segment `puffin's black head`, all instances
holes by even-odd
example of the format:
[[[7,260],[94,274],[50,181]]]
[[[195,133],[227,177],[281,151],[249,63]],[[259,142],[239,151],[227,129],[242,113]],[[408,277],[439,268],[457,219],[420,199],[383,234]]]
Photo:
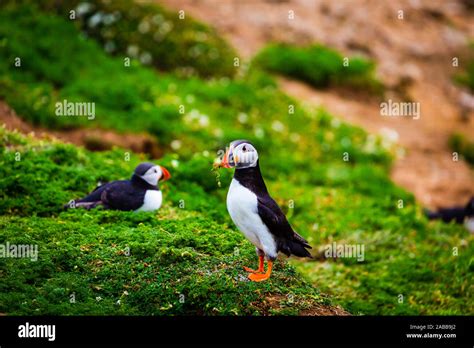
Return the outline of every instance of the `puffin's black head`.
[[[258,152],[250,141],[244,140],[236,140],[231,142],[228,149],[225,154],[221,165],[226,168],[230,168],[234,167],[237,169],[241,169],[253,167],[256,167],[258,163]]]
[[[142,179],[151,185],[156,186],[158,183],[158,181],[163,181],[168,180],[171,176],[167,169],[161,166],[149,162],[145,162],[138,165],[135,169],[134,174]]]

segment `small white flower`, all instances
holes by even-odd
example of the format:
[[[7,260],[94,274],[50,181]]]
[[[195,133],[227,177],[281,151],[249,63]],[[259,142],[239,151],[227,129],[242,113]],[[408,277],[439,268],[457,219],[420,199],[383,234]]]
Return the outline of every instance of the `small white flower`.
[[[238,281],[243,282],[247,282],[249,281],[248,277],[244,276],[240,274],[239,275],[237,279]]]
[[[92,6],[90,3],[84,2],[77,5],[76,10],[78,17],[80,17],[87,13],[91,10]]]
[[[108,26],[112,24],[116,21],[116,16],[113,14],[108,14],[104,16],[103,21],[104,25]]]
[[[301,137],[300,136],[299,134],[295,133],[291,133],[290,138],[291,141],[295,143],[299,142]]]
[[[200,115],[200,116],[198,121],[200,126],[203,127],[207,127],[209,124],[209,117],[206,115]]]
[[[216,137],[221,138],[223,136],[223,132],[222,129],[218,128],[215,128],[213,132],[213,133]]]
[[[385,127],[383,127],[380,131],[380,133],[384,141],[385,142],[389,144],[398,142],[399,136],[399,135],[397,131],[393,129]]]
[[[248,119],[248,115],[245,113],[239,113],[238,116],[238,120],[239,122],[245,124],[243,123],[247,123]]]
[[[169,21],[166,21],[160,26],[159,31],[162,35],[165,35],[169,33],[173,28],[173,23]]]
[[[151,53],[147,52],[143,52],[140,56],[140,62],[145,65],[147,65],[151,64],[152,61],[152,57]]]
[[[141,34],[145,34],[145,33],[149,32],[149,31],[151,27],[150,23],[146,20],[142,20],[139,24],[138,26],[138,30]]]
[[[173,150],[177,150],[181,148],[182,144],[182,142],[181,141],[176,139],[177,140],[173,140],[170,145]]]
[[[158,14],[154,16],[153,15],[152,20],[153,22],[158,25],[162,23],[164,21],[164,17],[160,14]]]
[[[272,124],[272,129],[277,132],[281,132],[283,131],[285,127],[284,127],[283,123],[277,120],[275,120]]]
[[[265,134],[264,130],[262,128],[258,127],[257,127],[254,129],[254,133],[257,138],[263,138]]]
[[[96,13],[88,19],[88,25],[90,28],[94,28],[95,27],[102,22],[103,18],[103,14],[102,12],[98,12]]]
[[[127,53],[128,55],[133,57],[137,57],[139,52],[139,47],[135,45],[131,45],[127,47]]]
[[[177,168],[179,165],[179,161],[175,159],[174,158],[171,162],[171,166],[174,168]]]

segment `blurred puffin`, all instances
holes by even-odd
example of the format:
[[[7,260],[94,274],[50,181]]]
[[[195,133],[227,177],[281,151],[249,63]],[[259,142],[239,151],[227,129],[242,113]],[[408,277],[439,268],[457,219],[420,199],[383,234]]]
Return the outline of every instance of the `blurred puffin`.
[[[260,170],[258,153],[254,146],[247,140],[236,140],[231,143],[220,165],[226,168],[236,168],[227,196],[227,209],[234,223],[250,242],[255,245],[257,254],[259,258],[259,266],[257,270],[243,267],[249,273],[249,279],[253,281],[262,281],[269,278],[272,271],[273,262],[280,251],[288,256],[293,255],[304,257],[312,257],[307,248],[311,248],[307,241],[293,230],[279,206],[271,197],[268,192]],[[267,272],[264,271],[264,261],[266,257],[268,265]]]
[[[168,180],[171,176],[167,169],[161,166],[146,162],[138,165],[135,170],[130,180],[115,181],[101,185],[84,198],[75,201],[71,201],[68,207],[83,207],[87,209],[93,208],[99,205],[103,205],[106,209],[110,209],[126,211],[153,211],[159,209],[162,203],[162,193],[159,188],[158,182]]]
[[[440,219],[446,223],[453,221],[459,224],[464,224],[465,227],[469,232],[474,233],[474,196],[472,196],[465,206],[456,206],[448,208],[441,208],[434,212],[428,210],[424,210],[426,215],[430,220],[436,219]]]

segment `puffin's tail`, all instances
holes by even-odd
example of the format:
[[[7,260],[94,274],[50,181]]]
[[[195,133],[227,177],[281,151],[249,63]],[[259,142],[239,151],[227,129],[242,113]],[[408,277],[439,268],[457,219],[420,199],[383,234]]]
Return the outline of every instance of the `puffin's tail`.
[[[300,257],[304,257],[313,258],[310,253],[307,249],[311,249],[312,248],[306,240],[301,236],[298,233],[294,232],[294,236],[293,240],[287,242],[287,248],[290,253],[296,256]]]
[[[72,200],[68,203],[64,205],[64,209],[73,208],[84,208],[89,210],[93,208],[104,203],[101,201],[101,197],[102,193],[106,186],[106,184],[100,186],[98,186],[88,195],[86,197],[76,200]]]
[[[88,210],[96,207],[99,205],[103,204],[102,203],[101,201],[93,202],[87,202],[75,201],[71,201],[67,204],[63,205],[64,210],[65,209],[76,208],[84,208]]]

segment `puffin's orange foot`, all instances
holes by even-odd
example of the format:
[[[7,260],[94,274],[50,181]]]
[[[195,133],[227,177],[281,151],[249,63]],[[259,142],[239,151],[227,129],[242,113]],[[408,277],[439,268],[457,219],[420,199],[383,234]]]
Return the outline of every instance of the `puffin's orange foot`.
[[[264,273],[264,256],[259,256],[259,266],[257,270],[252,269],[247,267],[243,267],[244,270],[251,273]]]
[[[268,263],[268,267],[266,273],[263,274],[259,273],[254,273],[248,275],[249,279],[256,282],[260,282],[269,279],[272,271],[272,263],[270,260]]]
[[[254,274],[249,274],[249,279],[255,282],[260,282],[266,280],[270,277],[270,275],[266,273],[262,274],[258,274],[252,273]]]
[[[246,272],[253,273],[264,273],[264,269],[263,268],[261,269],[255,270],[248,267],[243,267],[243,268]]]

